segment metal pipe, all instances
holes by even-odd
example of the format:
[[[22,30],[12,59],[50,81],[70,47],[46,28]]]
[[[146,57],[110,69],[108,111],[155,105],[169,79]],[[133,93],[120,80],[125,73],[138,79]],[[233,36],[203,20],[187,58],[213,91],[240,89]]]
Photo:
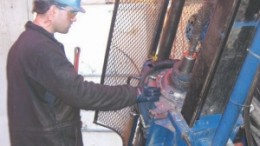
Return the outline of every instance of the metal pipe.
[[[168,6],[169,4],[169,0],[164,0],[163,2],[163,6],[161,14],[159,18],[157,29],[154,39],[154,41],[152,43],[151,48],[149,52],[149,57],[151,56],[155,56],[158,46],[161,34],[163,27],[164,20],[166,15]]]
[[[171,5],[169,11],[169,15],[165,25],[163,31],[159,46],[158,59],[159,61],[169,59],[173,43],[174,40],[176,35],[179,22],[182,12],[184,6],[185,0],[172,0],[171,3]]]
[[[191,52],[185,52],[184,55],[183,60],[182,58],[181,64],[179,68],[180,72],[188,74],[191,73],[197,57],[196,58],[196,53],[195,53],[191,55],[189,53]]]
[[[233,91],[231,95],[231,97],[229,101],[218,126],[211,145],[214,146],[221,146],[226,145],[231,133],[240,113],[242,108],[245,103],[247,95],[253,81],[259,65],[260,55],[260,26],[258,22],[258,24],[255,36],[252,44],[250,49],[248,50],[248,54],[244,63]]]

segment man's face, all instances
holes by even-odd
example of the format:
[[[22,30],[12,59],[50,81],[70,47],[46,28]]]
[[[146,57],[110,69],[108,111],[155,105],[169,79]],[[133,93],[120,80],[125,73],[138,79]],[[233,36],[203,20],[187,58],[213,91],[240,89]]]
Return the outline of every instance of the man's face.
[[[67,33],[69,30],[72,24],[72,23],[76,21],[76,18],[77,12],[73,11],[73,9],[69,7],[60,7],[56,6],[57,9],[54,21],[53,22],[53,28],[54,32],[65,33]]]

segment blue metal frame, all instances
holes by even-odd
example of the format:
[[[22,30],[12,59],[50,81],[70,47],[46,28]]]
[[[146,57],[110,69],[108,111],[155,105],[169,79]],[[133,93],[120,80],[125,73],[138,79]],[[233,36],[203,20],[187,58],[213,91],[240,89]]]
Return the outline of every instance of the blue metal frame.
[[[229,101],[223,115],[219,114],[202,116],[194,125],[194,126],[190,128],[180,113],[176,112],[172,112],[168,113],[168,117],[165,119],[158,119],[152,121],[147,135],[147,139],[146,146],[186,146],[225,146],[229,139],[234,140],[236,134],[243,123],[243,119],[241,115],[241,111],[244,105],[249,91],[258,67],[260,62],[260,22],[239,23],[239,25],[234,24],[233,27],[253,25],[256,27],[256,31],[255,36],[244,63]]]
[[[251,46],[249,50],[248,49],[248,54],[241,70],[240,74],[236,83],[230,99],[225,111],[222,117],[212,142],[212,145],[221,146],[226,144],[230,135],[231,132],[245,102],[252,83],[258,67],[259,67],[260,53],[260,28],[259,21],[257,24],[255,36]]]

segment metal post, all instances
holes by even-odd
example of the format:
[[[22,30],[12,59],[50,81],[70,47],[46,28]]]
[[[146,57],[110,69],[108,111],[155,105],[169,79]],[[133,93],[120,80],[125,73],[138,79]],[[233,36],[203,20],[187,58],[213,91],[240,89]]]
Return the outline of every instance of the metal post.
[[[172,45],[176,35],[178,26],[181,16],[182,12],[185,2],[185,0],[172,0],[171,3],[171,5],[169,11],[169,15],[163,30],[159,46],[158,59],[160,61],[164,60],[169,59],[170,54],[172,47]]]

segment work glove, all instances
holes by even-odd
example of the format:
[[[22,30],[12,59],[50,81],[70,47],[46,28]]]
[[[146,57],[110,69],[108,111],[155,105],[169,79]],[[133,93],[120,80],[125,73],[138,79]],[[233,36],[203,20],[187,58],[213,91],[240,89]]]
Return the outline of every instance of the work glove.
[[[160,89],[161,88],[146,86],[145,85],[142,89],[142,87],[138,87],[139,93],[139,95],[137,97],[137,103],[144,102],[153,102],[158,101],[161,94]]]

